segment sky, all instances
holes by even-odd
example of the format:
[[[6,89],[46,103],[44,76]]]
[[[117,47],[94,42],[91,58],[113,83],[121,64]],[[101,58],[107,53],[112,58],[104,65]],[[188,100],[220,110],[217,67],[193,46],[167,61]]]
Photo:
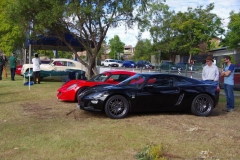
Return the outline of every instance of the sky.
[[[176,13],[180,11],[183,12],[187,11],[188,6],[189,7],[196,8],[199,6],[203,6],[204,9],[205,7],[211,3],[214,3],[214,10],[211,12],[217,14],[221,19],[222,17],[223,26],[226,30],[226,28],[229,22],[229,14],[232,10],[236,13],[240,12],[240,1],[238,0],[166,0],[166,4],[170,7],[170,10],[175,10],[175,14]],[[113,38],[115,36],[113,35],[118,35],[121,41],[127,45],[131,45],[135,47],[137,40],[138,30],[136,25],[133,29],[130,29],[126,30],[124,26],[120,26],[120,27],[112,29],[109,29],[108,33],[107,34],[107,43],[109,43],[109,40]],[[144,32],[142,35],[142,39],[150,39],[150,36],[149,32]]]

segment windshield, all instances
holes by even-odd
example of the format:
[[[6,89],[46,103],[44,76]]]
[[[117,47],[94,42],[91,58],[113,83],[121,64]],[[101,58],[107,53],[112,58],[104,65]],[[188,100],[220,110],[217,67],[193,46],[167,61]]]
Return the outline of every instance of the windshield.
[[[115,60],[109,60],[109,62],[115,62]]]
[[[89,80],[88,81],[102,82],[106,81],[108,77],[108,75],[103,73],[98,75],[97,75],[93,77]]]
[[[125,80],[117,85],[118,86],[125,87],[134,88],[138,88],[142,87],[145,82],[147,77],[146,75],[137,74]]]

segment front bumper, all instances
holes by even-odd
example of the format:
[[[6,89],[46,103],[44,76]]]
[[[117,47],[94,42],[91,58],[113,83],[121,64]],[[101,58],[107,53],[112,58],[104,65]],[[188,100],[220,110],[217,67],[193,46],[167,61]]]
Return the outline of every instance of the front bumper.
[[[63,92],[59,91],[58,90],[57,97],[59,100],[68,101],[75,101],[75,95],[76,93],[72,91],[67,92]]]
[[[88,99],[90,100],[78,100],[77,108],[88,111],[96,111],[100,112],[98,111],[103,111],[104,105],[104,103],[100,100],[90,99],[92,100]]]

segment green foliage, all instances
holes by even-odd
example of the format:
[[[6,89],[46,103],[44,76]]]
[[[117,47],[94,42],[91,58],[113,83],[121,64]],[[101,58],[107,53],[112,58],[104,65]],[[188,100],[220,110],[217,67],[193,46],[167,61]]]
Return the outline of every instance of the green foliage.
[[[109,57],[113,59],[121,59],[120,56],[117,56],[124,52],[124,48],[125,44],[122,42],[121,41],[118,35],[115,35],[114,38],[113,38],[109,40],[110,49],[111,51],[109,53]]]
[[[235,59],[233,55],[227,55],[230,56],[231,60],[232,65],[233,64],[237,64],[236,63]],[[221,61],[221,68],[224,63],[224,58],[222,58]]]
[[[240,45],[240,12],[238,13],[231,12],[230,15],[230,21],[228,25],[228,29],[229,29],[226,35],[225,42],[224,44],[230,49],[234,49],[239,47]]]
[[[157,145],[153,144],[149,144],[151,145],[147,145],[146,148],[145,146],[143,150],[139,152],[136,156],[138,160],[166,160],[163,155],[163,149],[162,144]]]
[[[10,9],[10,19],[14,20],[17,23],[32,23],[34,28],[31,28],[33,35],[37,35],[42,34],[49,36],[53,34],[61,40],[64,41],[73,54],[77,55],[77,51],[70,44],[66,42],[64,35],[67,31],[76,37],[78,37],[79,41],[87,52],[87,56],[89,59],[89,63],[82,60],[81,57],[77,56],[79,60],[82,64],[88,68],[88,76],[91,77],[95,74],[97,74],[96,61],[95,61],[103,43],[107,33],[110,27],[117,27],[124,24],[126,28],[133,27],[135,21],[133,11],[137,8],[142,8],[140,13],[144,13],[144,8],[146,8],[148,3],[151,0],[131,1],[125,0],[121,1],[103,0],[74,1],[68,0],[36,0],[32,1],[26,0],[22,0],[20,1],[13,1],[14,3]],[[92,45],[94,47],[92,50]]]
[[[150,61],[151,59],[151,55],[153,55],[154,54],[153,47],[150,40],[146,39],[144,40],[139,40],[136,45],[135,48],[135,50],[134,55],[132,59],[136,61],[139,60],[146,60]]]
[[[139,13],[139,27],[141,31],[148,30],[150,31],[156,50],[160,50],[164,53],[169,54],[170,59],[173,54],[180,54],[187,53],[190,55],[197,54],[203,52],[199,46],[201,44],[206,44],[208,49],[210,48],[210,40],[214,37],[221,35],[225,31],[221,27],[221,19],[215,14],[211,13],[214,8],[214,3],[207,5],[205,9],[201,6],[194,9],[190,8],[185,12],[178,12],[176,15],[174,11],[169,11],[169,6],[163,4],[162,1],[154,1],[150,6],[148,12],[142,16]]]
[[[17,49],[21,48],[25,38],[24,32],[22,32],[22,31],[24,27],[24,23],[23,23],[20,25],[12,22],[9,16],[9,6],[11,6],[13,2],[13,0],[1,0],[0,3],[0,49],[8,56],[12,55],[11,54],[11,52],[15,51]]]
[[[37,52],[39,55],[40,56],[45,56],[51,59],[51,58],[55,58],[54,54],[52,50],[36,50],[38,51],[33,51],[33,53]],[[64,58],[73,59],[73,55],[72,57],[73,53],[71,52],[58,51],[58,57],[60,58]]]

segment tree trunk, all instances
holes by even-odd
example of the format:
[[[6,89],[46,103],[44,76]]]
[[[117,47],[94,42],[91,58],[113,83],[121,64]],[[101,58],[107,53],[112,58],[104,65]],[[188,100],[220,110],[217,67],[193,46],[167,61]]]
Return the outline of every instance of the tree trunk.
[[[190,63],[192,55],[193,54],[189,54],[188,64],[189,63]]]
[[[89,60],[89,64],[87,68],[88,68],[87,73],[87,75],[86,75],[88,79],[89,79],[95,75],[99,74],[98,73],[97,71],[95,58],[94,57]]]

